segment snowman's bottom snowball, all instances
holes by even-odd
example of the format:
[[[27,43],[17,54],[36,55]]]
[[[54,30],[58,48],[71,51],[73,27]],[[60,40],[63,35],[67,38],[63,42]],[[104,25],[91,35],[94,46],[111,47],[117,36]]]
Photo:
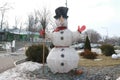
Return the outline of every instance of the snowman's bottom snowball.
[[[72,70],[73,69],[77,68],[78,67],[79,57],[78,53],[74,50],[76,49],[70,48],[53,48],[50,52],[47,58],[47,63],[49,68],[50,68],[53,73],[58,73],[56,72],[61,73],[66,73]]]

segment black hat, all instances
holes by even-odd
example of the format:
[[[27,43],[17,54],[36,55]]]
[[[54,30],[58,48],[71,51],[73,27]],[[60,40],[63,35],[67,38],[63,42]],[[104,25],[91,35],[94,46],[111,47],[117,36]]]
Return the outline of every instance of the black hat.
[[[56,19],[60,18],[62,15],[62,17],[67,19],[69,17],[67,16],[68,8],[66,7],[58,7],[55,11],[56,15],[53,17]]]

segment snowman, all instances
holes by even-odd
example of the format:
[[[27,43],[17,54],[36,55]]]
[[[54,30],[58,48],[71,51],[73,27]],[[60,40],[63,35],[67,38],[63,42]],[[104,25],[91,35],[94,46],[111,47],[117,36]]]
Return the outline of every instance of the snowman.
[[[82,29],[81,31],[80,26],[76,32],[72,32],[68,29],[67,24],[68,24],[67,21],[68,15],[67,17],[68,8],[66,7],[59,7],[55,10],[56,16],[53,17],[56,19],[56,29],[54,29],[54,31],[50,33],[46,33],[48,38],[50,38],[55,47],[52,49],[47,57],[47,62],[48,66],[53,73],[66,73],[76,68],[77,68],[79,61],[79,56],[75,49],[71,47],[69,46],[71,46],[73,42],[75,42],[81,38],[81,34],[80,34],[82,30],[86,29],[85,28],[85,26],[81,27],[84,28],[84,29]]]

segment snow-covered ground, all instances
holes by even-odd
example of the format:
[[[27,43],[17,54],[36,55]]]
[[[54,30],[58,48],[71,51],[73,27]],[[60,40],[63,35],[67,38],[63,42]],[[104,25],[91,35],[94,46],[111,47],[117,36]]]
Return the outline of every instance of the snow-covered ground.
[[[35,77],[37,76],[32,76],[29,74],[27,73],[31,72],[35,72],[33,71],[42,69],[42,66],[44,65],[41,64],[29,61],[30,62],[25,62],[21,64],[20,64],[13,68],[3,72],[4,73],[0,73],[0,80],[48,80],[46,79],[42,79]],[[4,56],[10,56],[11,54],[16,55],[16,54],[19,55],[22,53],[19,51],[23,51],[26,49],[24,48],[20,48],[22,49],[18,49],[20,50],[14,53],[8,54],[2,54],[2,58]],[[92,49],[93,52],[97,52],[97,53],[101,54],[101,53],[100,49]],[[117,51],[115,52],[120,54],[120,50],[114,50]],[[116,80],[120,80],[120,76],[119,78]],[[79,51],[77,52],[79,52],[83,51],[81,50]]]
[[[40,64],[33,62],[25,62],[23,63],[18,65],[14,68],[8,70],[0,74],[0,80],[30,80],[30,77],[30,76],[25,73],[32,71],[31,72],[33,71],[41,68],[42,64]],[[39,79],[38,79],[34,76],[35,77],[31,78],[33,80],[41,80]]]
[[[41,72],[43,68],[42,66],[44,65],[38,63],[32,62],[28,61],[30,62],[25,62],[16,66],[17,67],[8,70],[0,74],[0,80],[50,80],[46,78],[44,78],[44,74],[42,79],[42,77],[40,78],[39,76],[39,78],[34,74],[38,74],[40,77],[40,73],[39,75],[38,72],[41,73],[43,72]],[[58,75],[60,75],[59,77],[56,73],[53,78],[55,79],[49,79],[52,80],[70,80],[66,78],[71,77],[69,76],[71,75],[64,76],[67,74],[65,74],[61,76],[61,74]],[[105,74],[101,73],[103,75],[98,74],[100,75],[96,75],[99,73],[97,73],[93,75],[93,72],[92,74],[93,78],[95,76],[101,77],[102,79],[98,79],[98,80],[102,80],[103,78],[104,76],[105,78],[105,80],[113,80],[110,76],[105,76]],[[86,76],[88,75],[85,74],[80,76],[81,78],[82,79],[78,79],[76,78],[72,80],[83,80],[83,79],[85,75]],[[100,70],[96,69],[93,69],[92,72],[94,71],[98,71],[97,72]],[[89,80],[96,80],[96,78],[94,79],[88,79]],[[104,69],[106,70],[101,70],[104,71],[110,71],[108,70]],[[120,80],[120,78],[119,76],[118,79],[115,80]],[[70,76],[72,77],[76,77],[77,76]],[[34,72],[38,71],[37,72],[37,73]],[[59,78],[56,77],[57,75],[58,77]],[[88,80],[86,79],[84,79],[84,80]],[[48,75],[51,76],[53,75]],[[108,77],[109,79],[106,78]],[[83,69],[84,71],[84,68]]]
[[[102,54],[101,50],[98,48],[91,48],[93,49],[90,51],[95,52],[98,54]],[[79,50],[76,51],[79,53],[84,51],[84,49],[83,49]]]
[[[101,49],[97,48],[91,48],[93,49],[90,51],[95,52],[98,54],[102,54]],[[116,50],[114,51],[118,54],[120,54],[120,50]],[[78,52],[83,52],[85,50],[82,49],[80,50],[76,51]]]

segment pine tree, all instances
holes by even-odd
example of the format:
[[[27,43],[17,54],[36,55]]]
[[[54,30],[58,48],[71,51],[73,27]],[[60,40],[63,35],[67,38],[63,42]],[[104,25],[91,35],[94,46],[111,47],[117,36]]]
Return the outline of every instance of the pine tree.
[[[89,38],[88,37],[87,35],[86,38],[85,43],[84,50],[90,50],[91,52],[91,47]]]

